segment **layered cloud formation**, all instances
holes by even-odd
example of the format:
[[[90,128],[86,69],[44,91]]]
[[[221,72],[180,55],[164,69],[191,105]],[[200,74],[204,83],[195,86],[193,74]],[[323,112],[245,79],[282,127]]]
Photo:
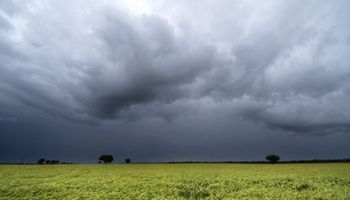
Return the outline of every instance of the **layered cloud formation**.
[[[252,123],[260,123],[268,129],[303,134],[321,135],[350,131],[350,27],[349,1],[335,1],[254,1],[250,0],[194,1],[143,1],[139,3],[132,1],[30,1],[0,1],[0,97],[2,104],[24,105],[73,122],[97,124],[107,120],[130,120],[154,117],[172,121],[180,116],[194,116],[212,115],[229,119],[233,121],[242,120]]]

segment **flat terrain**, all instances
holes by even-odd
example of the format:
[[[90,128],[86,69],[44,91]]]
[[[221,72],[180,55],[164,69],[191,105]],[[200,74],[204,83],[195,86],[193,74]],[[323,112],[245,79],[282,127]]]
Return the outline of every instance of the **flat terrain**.
[[[0,165],[0,199],[261,199],[342,199],[350,199],[350,163],[338,163],[336,164],[279,164],[275,165],[267,164],[140,164],[120,165],[116,164],[108,165],[14,165]]]

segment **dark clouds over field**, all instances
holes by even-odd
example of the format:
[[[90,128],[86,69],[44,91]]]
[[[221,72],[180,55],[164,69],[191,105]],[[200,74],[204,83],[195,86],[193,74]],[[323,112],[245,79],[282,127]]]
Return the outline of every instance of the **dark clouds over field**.
[[[140,161],[197,160],[245,160],[260,159],[270,152],[277,153],[286,159],[331,158],[350,157],[350,61],[350,4],[347,0],[333,1],[297,1],[293,0],[275,1],[232,0],[210,1],[165,1],[160,0],[138,1],[10,1],[0,1],[0,161],[28,161],[43,157],[52,157],[64,160],[94,161],[100,153],[113,153],[120,159],[127,157]]]

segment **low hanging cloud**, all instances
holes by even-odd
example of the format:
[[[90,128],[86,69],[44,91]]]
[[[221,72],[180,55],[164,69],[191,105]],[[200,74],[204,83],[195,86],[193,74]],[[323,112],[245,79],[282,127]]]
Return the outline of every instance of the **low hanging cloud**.
[[[346,9],[350,6],[347,1],[303,1],[264,1],[221,1],[217,3],[210,1],[154,1],[148,10],[135,12],[129,9],[127,1],[102,2],[88,1],[25,1],[0,2],[0,94],[3,101],[27,105],[55,116],[78,122],[98,122],[103,120],[134,119],[154,116],[169,120],[184,115],[209,115],[226,116],[233,119],[240,118],[261,123],[271,129],[304,134],[327,134],[350,131],[350,111],[348,107],[350,98],[350,69],[349,65],[350,49],[350,17]]]

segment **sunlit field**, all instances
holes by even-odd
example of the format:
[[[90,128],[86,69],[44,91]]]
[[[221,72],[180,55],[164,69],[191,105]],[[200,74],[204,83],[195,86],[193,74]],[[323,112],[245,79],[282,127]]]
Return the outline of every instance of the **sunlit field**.
[[[0,165],[0,199],[320,199],[350,199],[350,164],[340,163],[336,164],[213,164],[132,164],[90,165]]]

